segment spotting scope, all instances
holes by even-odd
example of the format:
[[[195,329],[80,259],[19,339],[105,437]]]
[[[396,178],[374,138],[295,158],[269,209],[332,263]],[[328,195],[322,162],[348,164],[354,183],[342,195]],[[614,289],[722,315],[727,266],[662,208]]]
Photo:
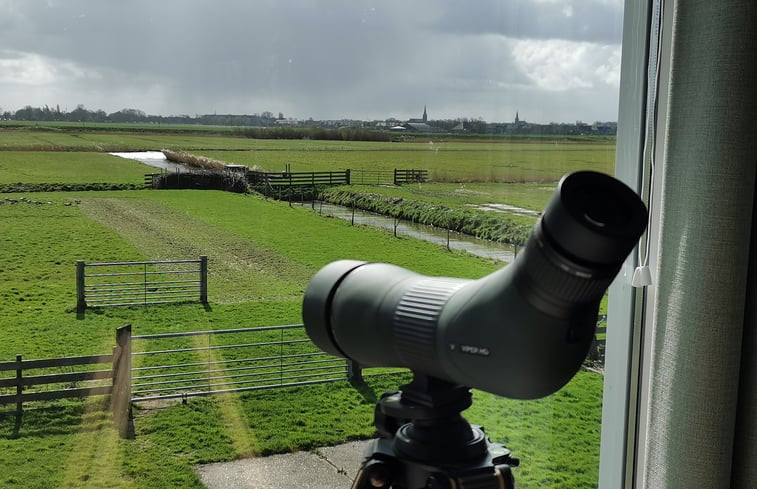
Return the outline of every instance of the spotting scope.
[[[319,270],[308,285],[303,302],[303,321],[309,337],[323,351],[352,360],[365,367],[404,367],[429,376],[515,399],[534,399],[556,392],[576,374],[586,356],[593,339],[601,299],[646,227],[648,211],[636,193],[620,181],[602,173],[582,171],[563,176],[525,245],[512,263],[478,280],[424,276],[394,265],[350,260],[336,261]]]

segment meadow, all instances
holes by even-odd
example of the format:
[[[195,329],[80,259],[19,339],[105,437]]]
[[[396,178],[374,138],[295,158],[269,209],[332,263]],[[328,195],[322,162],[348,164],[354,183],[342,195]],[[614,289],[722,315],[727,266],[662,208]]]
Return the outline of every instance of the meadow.
[[[42,152],[20,151],[3,151],[0,155],[0,184],[22,183],[27,184],[52,183],[81,184],[101,183],[103,182],[119,184],[123,183],[138,184],[144,182],[144,174],[156,171],[152,167],[107,154],[92,152]]]
[[[453,141],[400,143],[341,143],[334,149],[334,143],[318,145],[305,141],[288,141],[285,149],[261,147],[246,151],[201,151],[200,154],[221,160],[250,166],[254,165],[272,171],[281,171],[289,164],[292,171],[355,170],[370,170],[391,171],[396,168],[407,169],[428,169],[431,181],[455,183],[492,182],[520,183],[525,182],[554,182],[567,173],[580,169],[593,169],[611,174],[614,162],[614,145],[601,143],[592,144],[568,142],[457,142]]]
[[[0,204],[0,338],[0,361],[11,360],[20,352],[26,358],[96,354],[111,351],[115,328],[129,322],[138,334],[300,323],[300,298],[311,275],[328,262],[344,258],[391,262],[425,274],[478,278],[504,265],[381,231],[350,226],[348,222],[323,217],[309,210],[256,196],[209,191],[142,191],[0,194],[0,199],[25,197],[45,204]],[[406,374],[369,376],[367,388],[358,391],[346,382],[192,399],[187,404],[135,405],[135,439],[120,440],[111,425],[105,398],[29,404],[19,425],[12,406],[0,406],[0,466],[13,468],[0,472],[0,488],[107,487],[203,487],[193,469],[194,464],[300,450],[373,436],[372,415],[377,396],[407,380]],[[465,414],[470,421],[484,426],[493,440],[507,444],[523,462],[515,474],[520,487],[596,487],[603,377],[582,371],[562,390],[540,401],[516,402],[475,390],[475,403]],[[74,264],[76,260],[96,261],[195,258],[201,254],[209,255],[209,308],[196,304],[88,310],[84,315],[75,313]],[[334,154],[383,158],[385,143],[229,140],[247,149],[222,154],[244,158],[251,154],[284,155],[293,158]],[[47,175],[60,181],[80,175],[69,166],[83,154],[51,152],[48,160],[36,153],[38,141],[28,140],[26,156],[0,150],[0,162],[15,161],[1,171],[10,181]],[[152,137],[162,143],[172,138],[188,138],[189,144],[225,145],[223,137],[168,135],[83,134],[88,144],[95,136],[137,146]],[[449,203],[473,184],[439,186],[440,195],[414,196]],[[527,197],[540,189],[540,184],[524,184],[519,206],[539,206],[541,197]],[[448,151],[459,155],[486,154],[488,143],[467,143],[475,146]],[[130,171],[141,174],[144,170],[137,162],[125,162],[133,168],[101,177],[128,180]],[[91,166],[117,167],[106,155],[92,153]],[[400,152],[405,156],[428,152],[425,143]],[[548,164],[539,174],[555,176],[563,164]],[[498,158],[480,156],[477,172]],[[23,169],[22,161],[31,161],[36,170]],[[496,194],[498,184],[480,183]],[[9,136],[0,130],[0,146]],[[88,173],[84,179],[102,178]]]

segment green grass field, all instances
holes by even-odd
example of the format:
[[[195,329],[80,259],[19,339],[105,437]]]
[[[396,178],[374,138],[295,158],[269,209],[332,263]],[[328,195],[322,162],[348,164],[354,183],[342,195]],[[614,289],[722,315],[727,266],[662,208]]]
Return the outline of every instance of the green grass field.
[[[477,278],[497,268],[498,264],[374,230],[350,227],[346,222],[321,217],[311,211],[256,197],[209,191],[128,191],[34,194],[29,197],[52,205],[6,204],[0,206],[0,245],[11,252],[1,254],[0,315],[0,360],[12,359],[17,352],[28,358],[102,353],[111,350],[115,328],[127,322],[133,324],[135,334],[298,323],[301,294],[310,275],[329,261],[347,257],[396,263],[423,273]],[[373,395],[366,398],[345,383],[199,399],[158,409],[137,407],[135,441],[119,440],[110,426],[109,417],[100,399],[32,404],[17,428],[11,405],[0,416],[0,465],[18,468],[0,476],[0,487],[201,487],[192,464],[301,449],[370,436],[374,396],[397,385],[399,378],[379,377],[371,380]],[[594,487],[596,483],[601,397],[601,376],[582,372],[565,390],[539,402],[515,402],[478,392],[468,418],[485,426],[493,439],[506,442],[524,461],[517,474],[520,487]],[[97,261],[196,257],[201,252],[210,256],[210,311],[195,304],[89,311],[81,318],[74,313],[74,260]],[[78,198],[81,205],[63,205]]]
[[[311,275],[328,262],[344,258],[391,262],[425,274],[476,278],[488,274],[502,264],[409,239],[319,216],[310,210],[254,196],[210,191],[144,191],[0,194],[0,199],[25,197],[45,204],[3,203],[0,212],[0,361],[12,360],[20,352],[26,359],[106,353],[113,347],[115,328],[130,322],[136,334],[262,326],[299,323],[301,296]],[[13,405],[0,406],[0,467],[0,488],[36,488],[81,487],[146,488],[202,487],[192,465],[290,451],[372,436],[373,407],[377,396],[407,380],[407,376],[370,376],[368,388],[359,392],[345,382],[194,399],[185,404],[135,405],[135,440],[120,440],[112,427],[105,398],[29,404],[20,426],[16,421]],[[176,148],[236,163],[257,164],[277,172],[290,162],[293,170],[427,168],[440,179],[454,181],[401,187],[352,187],[391,197],[456,207],[495,201],[541,211],[563,172],[588,168],[611,173],[615,145],[605,143],[525,142],[431,142],[380,143],[325,141],[267,141],[206,134],[44,130],[0,128],[0,183],[131,183],[154,170],[136,162],[106,155],[101,151]],[[597,483],[602,376],[582,371],[562,390],[540,401],[518,402],[475,391],[475,403],[465,414],[471,422],[485,426],[493,440],[506,443],[523,461],[515,476],[520,487],[594,488]],[[90,310],[81,316],[75,313],[74,262],[197,258],[200,254],[209,256],[209,309],[197,304]]]
[[[21,129],[0,129],[0,151],[81,151],[104,152],[135,151],[170,149],[196,150],[207,149],[251,149],[253,140],[227,135],[181,133],[177,134],[159,132],[155,133],[141,132],[132,133],[126,132],[88,131],[68,131]]]
[[[506,141],[488,142],[433,141],[391,142],[314,141],[308,140],[260,140],[220,135],[86,131],[80,132],[20,129],[0,129],[0,159],[5,151],[127,151],[173,149],[181,149],[232,163],[255,165],[270,171],[281,171],[290,163],[292,171],[315,171],[351,169],[356,170],[392,170],[396,168],[428,168],[432,180],[439,182],[554,182],[566,173],[579,169],[592,169],[611,174],[614,162],[615,147],[612,142],[591,143],[564,141],[510,142]]]
[[[315,145],[306,141],[288,141],[285,149],[260,147],[250,151],[203,151],[199,153],[213,158],[238,164],[255,165],[270,171],[281,171],[290,163],[292,171],[359,170],[427,169],[433,182],[555,182],[564,174],[580,169],[591,169],[608,173],[612,172],[616,150],[613,144],[593,144],[550,142],[526,143],[495,142],[489,143],[432,142],[424,143],[341,143],[338,149],[330,149],[334,144]]]
[[[154,172],[155,168],[133,161],[107,154],[90,152],[43,152],[21,151],[1,151],[0,156],[0,184],[7,183],[58,183],[75,184],[98,183],[106,182],[111,183],[143,183],[145,174]]]

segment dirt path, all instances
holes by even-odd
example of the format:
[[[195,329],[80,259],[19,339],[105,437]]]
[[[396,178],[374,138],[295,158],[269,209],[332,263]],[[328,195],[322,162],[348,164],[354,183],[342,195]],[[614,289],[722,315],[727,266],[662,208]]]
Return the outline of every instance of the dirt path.
[[[131,198],[95,198],[83,200],[81,207],[86,214],[101,224],[113,230],[149,259],[196,259],[202,255],[207,255],[209,262],[209,297],[212,302],[223,303],[235,303],[253,300],[291,300],[300,298],[305,285],[314,272],[311,268],[290,260],[276,251],[214,225],[191,217],[166,207],[156,202]]]

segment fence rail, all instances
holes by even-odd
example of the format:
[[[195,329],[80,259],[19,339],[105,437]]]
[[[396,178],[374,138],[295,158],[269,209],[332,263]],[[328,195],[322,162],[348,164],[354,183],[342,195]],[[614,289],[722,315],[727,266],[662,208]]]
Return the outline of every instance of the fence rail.
[[[134,336],[131,338],[141,344],[166,340],[170,342],[171,348],[151,347],[156,349],[133,351],[136,366],[132,370],[132,403],[161,399],[183,398],[233,392],[242,392],[286,386],[304,385],[331,382],[348,378],[344,360],[327,354],[319,350],[306,336],[303,325],[294,325],[202,331]],[[183,347],[175,347],[183,341]]]
[[[88,307],[127,306],[137,305],[160,304],[198,300],[203,303],[207,303],[207,256],[202,256],[197,260],[182,260],[94,263],[86,263],[80,260],[76,264],[77,302],[77,311],[82,312]],[[89,269],[104,271],[86,272]]]
[[[15,371],[15,377],[5,378],[0,378],[0,388],[16,388],[16,394],[0,395],[0,404],[16,403],[18,411],[22,411],[22,404],[29,401],[57,399],[102,394],[111,394],[113,385],[90,385],[83,387],[70,387],[80,382],[92,382],[105,379],[113,379],[113,369],[62,373],[49,373],[34,375],[23,375],[30,371],[64,367],[73,367],[96,364],[112,364],[112,355],[101,355],[35,360],[23,360],[22,355],[17,355],[15,361],[5,362],[0,363],[0,372]],[[53,385],[54,389],[23,393],[26,388]],[[68,384],[59,386],[53,384]]]
[[[21,416],[25,402],[87,397],[99,395],[112,395],[111,405],[115,422],[121,434],[125,436],[128,430],[129,394],[126,372],[131,368],[128,338],[131,332],[131,325],[126,325],[116,330],[116,343],[111,354],[27,360],[18,354],[15,361],[0,362],[0,404],[16,404],[17,414]],[[112,368],[91,370],[87,366],[109,364]],[[16,390],[14,394],[2,394],[4,389]],[[73,372],[60,371],[64,369],[79,369]],[[7,378],[7,373],[15,374]]]
[[[352,170],[351,177],[351,185],[394,185],[394,171],[390,170]]]
[[[394,169],[394,185],[399,185],[411,183],[423,183],[428,181],[428,170],[422,169]]]
[[[262,185],[273,188],[282,187],[307,187],[349,185],[351,180],[350,175],[350,169],[342,171],[300,172],[288,172],[274,173],[251,171],[247,174],[248,182],[253,185]]]

